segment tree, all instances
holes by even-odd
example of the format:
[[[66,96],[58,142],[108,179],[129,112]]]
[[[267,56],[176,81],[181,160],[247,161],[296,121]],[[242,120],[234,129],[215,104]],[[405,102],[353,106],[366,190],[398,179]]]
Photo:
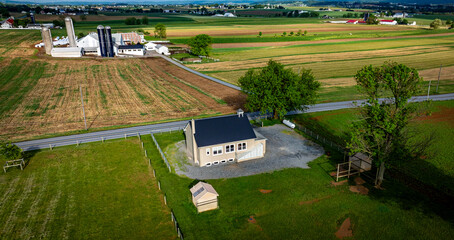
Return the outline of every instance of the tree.
[[[3,155],[7,160],[11,160],[20,159],[22,156],[22,149],[8,141],[2,140],[0,142],[0,155]]]
[[[454,29],[454,23],[452,23],[450,29]]]
[[[314,104],[317,96],[316,93],[320,86],[319,82],[315,80],[311,70],[303,69],[301,75],[294,72],[290,69],[284,69],[284,65],[270,59],[266,67],[257,72],[252,69],[248,70],[245,75],[240,78],[238,82],[244,93],[247,94],[247,98],[245,107],[251,111],[259,111],[263,114],[269,112],[273,113],[275,119],[282,118],[288,111],[297,110],[305,110],[307,105]]]
[[[284,33],[281,35],[285,37],[287,34],[286,32],[282,32]]]
[[[430,24],[430,28],[434,29],[434,30],[439,28],[442,24],[442,21],[440,19],[436,19]]]
[[[139,25],[140,23],[140,19],[136,19],[135,17],[129,17],[131,18],[126,18],[125,20],[125,24],[128,25],[135,25],[137,24],[137,20],[139,20]]]
[[[404,152],[406,140],[403,131],[411,119],[414,118],[415,108],[407,102],[417,92],[417,87],[421,80],[417,71],[404,65],[393,62],[387,62],[378,68],[371,65],[365,66],[356,73],[355,78],[359,91],[365,94],[367,101],[360,106],[360,112],[361,120],[352,124],[351,129],[349,142],[347,144],[351,154],[359,152],[365,153],[373,159],[373,161],[379,169],[379,173],[375,185],[380,186],[382,182],[385,169],[392,161],[397,161],[405,156]],[[384,101],[380,101],[379,98],[389,96]]]
[[[149,24],[149,20],[147,16],[143,16],[142,19],[142,24],[147,25]]]
[[[306,34],[308,33],[306,29],[304,32],[304,35],[308,35]]]
[[[302,34],[302,30],[298,30],[298,33],[297,31],[296,36],[301,36]]]
[[[292,30],[289,35],[289,36],[293,36],[294,34],[294,32]]]
[[[204,34],[200,34],[196,36],[189,39],[188,44],[191,48],[191,52],[196,55],[201,56],[209,56],[211,52],[211,50],[212,38],[208,35]]]
[[[262,37],[262,32],[259,32],[259,37]]]
[[[448,25],[450,25],[454,22],[451,20],[447,20],[445,24]]]
[[[80,15],[80,19],[81,21],[85,21],[87,18],[85,14],[81,14],[83,15]]]
[[[372,14],[367,18],[366,23],[370,25],[375,25],[373,24],[377,25],[379,22],[379,21],[375,15]]]
[[[159,23],[155,25],[155,28],[154,33],[155,37],[164,38],[166,38],[166,26],[164,24],[160,23]]]

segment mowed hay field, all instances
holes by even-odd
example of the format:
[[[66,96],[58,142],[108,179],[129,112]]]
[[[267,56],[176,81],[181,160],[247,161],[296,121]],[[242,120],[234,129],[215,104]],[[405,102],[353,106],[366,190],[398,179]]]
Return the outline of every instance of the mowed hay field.
[[[26,51],[30,47],[21,47],[21,43],[7,50],[1,59],[0,88],[1,93],[0,122],[0,135],[14,139],[19,137],[24,138],[41,135],[84,129],[81,101],[80,86],[82,90],[87,124],[90,129],[119,125],[140,123],[230,113],[243,105],[245,97],[239,91],[233,90],[185,71],[160,58],[136,59],[56,59],[39,54],[26,57],[13,57],[8,53],[12,51]]]
[[[23,170],[10,168],[6,174],[0,173],[0,238],[5,239],[176,239],[176,234],[171,221],[170,210],[164,203],[162,194],[158,189],[157,184],[147,160],[144,156],[138,140],[134,139],[111,141],[73,147],[56,148],[52,151],[46,151],[27,153],[28,166]]]
[[[440,78],[441,85],[448,85],[441,90],[452,91],[454,70],[454,34],[444,34],[437,36],[417,36],[405,38],[351,41],[345,42],[341,40],[306,44],[296,44],[289,46],[274,46],[270,47],[220,48],[214,49],[214,57],[220,59],[220,62],[197,64],[190,64],[192,68],[223,80],[236,84],[238,79],[245,74],[247,70],[252,68],[257,69],[265,66],[269,59],[275,60],[297,71],[302,68],[312,69],[316,78],[322,82],[322,91],[330,91],[330,87],[346,87],[355,85],[353,75],[362,67],[369,64],[380,65],[387,61],[395,61],[418,69],[426,81],[438,79],[438,72],[440,65],[444,65]]]

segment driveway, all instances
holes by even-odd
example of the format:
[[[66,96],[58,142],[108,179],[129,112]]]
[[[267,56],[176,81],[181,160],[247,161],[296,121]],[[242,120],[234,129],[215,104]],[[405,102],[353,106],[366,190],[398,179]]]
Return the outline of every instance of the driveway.
[[[186,176],[193,179],[211,179],[230,178],[253,175],[267,172],[271,172],[287,168],[309,168],[307,163],[323,155],[324,151],[322,147],[306,139],[289,128],[278,123],[277,125],[254,129],[268,139],[267,141],[265,157],[263,158],[251,160],[239,163],[227,163],[215,166],[205,167],[192,166],[188,161],[185,151],[185,144],[183,140],[172,147],[175,150],[165,149],[166,155],[173,166],[177,174]]]

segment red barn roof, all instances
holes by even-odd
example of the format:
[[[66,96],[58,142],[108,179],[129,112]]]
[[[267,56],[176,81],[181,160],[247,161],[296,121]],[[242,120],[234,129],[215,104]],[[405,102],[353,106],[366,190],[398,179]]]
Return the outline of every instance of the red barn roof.
[[[347,23],[353,23],[358,22],[358,20],[348,20]]]
[[[11,26],[14,22],[14,19],[10,18],[9,18],[4,22],[11,24]]]

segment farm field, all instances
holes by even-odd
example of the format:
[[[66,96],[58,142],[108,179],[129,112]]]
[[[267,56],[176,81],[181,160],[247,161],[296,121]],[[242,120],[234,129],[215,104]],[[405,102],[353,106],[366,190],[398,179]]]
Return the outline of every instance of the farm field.
[[[115,59],[106,60],[89,58],[83,59],[52,59],[41,54],[34,55],[35,49],[29,49],[30,41],[16,41],[17,46],[4,44],[0,48],[4,56],[1,60],[0,87],[2,104],[0,108],[0,135],[12,139],[22,138],[80,130],[84,129],[81,101],[80,87],[82,87],[87,124],[89,129],[101,128],[119,125],[134,124],[230,113],[242,106],[245,98],[240,92],[189,73],[160,58],[136,59]],[[16,38],[15,32],[0,32],[3,39]],[[17,52],[24,52],[24,57],[15,57]],[[26,34],[39,39],[34,31]]]
[[[386,191],[377,190],[369,185],[365,185],[370,189],[368,196],[350,192],[348,184],[337,186],[331,184],[332,178],[328,174],[334,170],[333,163],[343,158],[333,153],[330,157],[324,156],[309,163],[310,169],[289,169],[252,176],[229,179],[207,180],[219,194],[219,209],[212,211],[198,214],[192,203],[189,188],[200,180],[187,179],[168,172],[150,137],[142,137],[164,192],[178,220],[185,239],[212,239],[214,235],[218,239],[275,239],[279,238],[292,239],[336,239],[336,232],[345,219],[351,219],[353,239],[398,239],[404,236],[408,238],[439,239],[448,237],[454,233],[449,219],[452,214],[450,210],[438,208],[436,204],[391,181],[386,182]],[[163,150],[184,138],[183,133],[156,134],[155,136]]]
[[[57,148],[52,151],[44,151],[27,153],[28,165],[23,171],[19,169],[9,169],[7,173],[0,173],[0,219],[1,223],[0,232],[2,239],[140,239],[177,239],[170,217],[170,209],[164,205],[163,196],[159,191],[157,185],[147,161],[142,152],[139,142],[135,139],[117,141],[111,141],[86,145]]]
[[[428,137],[433,133],[434,139],[431,145],[427,150],[427,155],[421,159],[413,160],[401,164],[399,169],[414,177],[443,191],[454,195],[454,164],[451,157],[454,156],[452,145],[454,137],[454,101],[450,101],[432,102],[430,109],[432,113],[428,116],[421,116],[416,118],[409,126],[410,132],[415,133],[414,141]],[[310,113],[291,117],[296,121],[311,128],[322,134],[343,145],[345,141],[348,137],[346,133],[350,124],[358,118],[356,110],[352,109],[341,110],[315,113]]]
[[[425,82],[424,87],[428,86],[428,81],[438,80],[439,66],[443,65],[440,77],[440,84],[439,93],[453,92],[454,56],[454,35],[448,34],[427,36],[415,36],[406,38],[357,40],[346,41],[340,40],[326,41],[316,41],[310,44],[297,44],[288,46],[277,43],[276,46],[260,47],[242,47],[238,43],[236,48],[217,48],[213,50],[213,57],[220,59],[220,62],[196,64],[189,64],[188,66],[204,73],[231,83],[236,84],[238,79],[245,74],[248,69],[257,69],[265,66],[269,59],[273,59],[298,72],[302,68],[312,69],[315,76],[322,84],[321,96],[319,101],[335,101],[361,98],[359,96],[352,98],[355,83],[353,76],[360,68],[368,64],[379,65],[386,61],[395,61],[418,69]]]

